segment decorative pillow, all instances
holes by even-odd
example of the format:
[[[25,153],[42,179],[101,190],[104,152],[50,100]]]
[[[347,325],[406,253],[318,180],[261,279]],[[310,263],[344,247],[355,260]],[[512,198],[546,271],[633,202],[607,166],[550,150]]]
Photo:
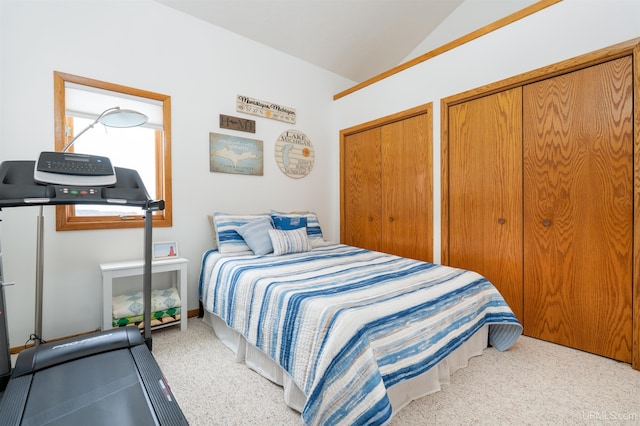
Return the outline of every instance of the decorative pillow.
[[[272,229],[268,231],[273,247],[273,253],[277,256],[285,254],[310,251],[312,248],[307,236],[305,228],[300,228],[292,230],[280,230]]]
[[[305,216],[297,215],[272,215],[272,221],[273,219],[275,229],[284,230],[290,230],[307,227],[307,219]]]
[[[290,218],[298,217],[302,217],[306,218],[307,222],[306,224],[307,234],[310,244],[314,247],[325,245],[327,245],[323,238],[323,233],[317,216],[314,212],[296,213],[285,213],[272,210],[271,215],[275,223],[277,217],[281,218],[292,217]]]
[[[256,220],[263,219],[271,220],[270,215],[266,214],[246,214],[244,215],[219,212],[214,212],[213,217],[216,235],[218,251],[221,253],[246,254],[251,254],[253,253],[242,236],[237,231],[238,228],[245,224]]]
[[[212,248],[214,249],[217,248],[217,235],[213,218],[213,215],[207,215],[212,234],[213,242]]]
[[[257,220],[249,222],[237,228],[236,230],[243,238],[252,251],[257,255],[264,255],[273,252],[273,246],[268,231],[274,228],[273,227],[271,220],[261,218]]]

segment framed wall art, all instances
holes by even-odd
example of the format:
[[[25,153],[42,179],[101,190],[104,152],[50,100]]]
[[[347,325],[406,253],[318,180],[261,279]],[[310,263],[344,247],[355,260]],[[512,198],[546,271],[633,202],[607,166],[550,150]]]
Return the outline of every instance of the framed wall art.
[[[263,160],[263,141],[216,133],[210,133],[210,172],[263,176],[264,171]]]

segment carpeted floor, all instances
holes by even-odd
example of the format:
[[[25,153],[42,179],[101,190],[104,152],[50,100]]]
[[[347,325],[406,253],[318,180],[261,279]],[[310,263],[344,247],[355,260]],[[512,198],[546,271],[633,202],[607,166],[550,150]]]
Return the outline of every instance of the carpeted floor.
[[[413,402],[394,415],[390,425],[468,425],[473,424],[502,425],[640,425],[640,371],[631,370],[630,365],[527,337],[521,337],[511,350],[501,353],[489,347],[481,357],[471,359],[468,367],[457,372],[451,378],[451,383],[438,392]],[[300,414],[285,406],[281,388],[248,369],[243,363],[235,363],[233,353],[218,341],[210,327],[197,318],[190,318],[187,332],[181,332],[176,326],[153,333],[153,352],[191,426],[210,425],[301,425]]]

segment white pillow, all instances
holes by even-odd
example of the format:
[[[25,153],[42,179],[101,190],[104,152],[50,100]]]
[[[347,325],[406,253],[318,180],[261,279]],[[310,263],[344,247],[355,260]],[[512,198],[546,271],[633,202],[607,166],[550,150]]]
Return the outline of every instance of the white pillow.
[[[268,231],[273,248],[274,255],[278,256],[280,255],[294,253],[310,251],[312,248],[308,238],[305,227],[292,230],[282,230],[272,229]]]

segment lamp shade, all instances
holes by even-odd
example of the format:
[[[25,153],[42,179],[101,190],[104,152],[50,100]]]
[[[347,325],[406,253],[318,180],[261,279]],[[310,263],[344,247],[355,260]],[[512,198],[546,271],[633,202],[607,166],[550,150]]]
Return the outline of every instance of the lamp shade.
[[[63,148],[62,152],[66,152],[80,136],[93,127],[95,124],[100,123],[108,127],[123,128],[136,127],[144,124],[148,121],[148,117],[144,114],[137,111],[126,109],[122,109],[117,106],[108,109],[102,112],[95,121],[81,131]]]
[[[108,110],[99,117],[98,121],[105,126],[117,128],[123,128],[134,127],[143,125],[148,121],[148,117],[144,114],[134,110],[114,108],[115,109]]]

